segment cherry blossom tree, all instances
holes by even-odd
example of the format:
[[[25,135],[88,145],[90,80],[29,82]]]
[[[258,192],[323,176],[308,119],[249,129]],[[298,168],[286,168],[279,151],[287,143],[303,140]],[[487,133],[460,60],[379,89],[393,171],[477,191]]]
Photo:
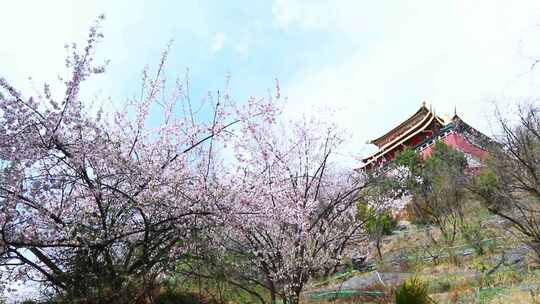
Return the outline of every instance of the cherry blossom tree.
[[[234,126],[256,117],[271,120],[277,110],[272,99],[253,99],[243,106],[235,105],[228,92],[210,94],[202,104],[192,104],[189,95],[189,79],[179,80],[172,84],[165,82],[164,72],[168,50],[163,53],[156,71],[145,69],[142,75],[142,89],[139,97],[130,100],[117,112],[92,111],[79,94],[82,84],[93,75],[105,72],[105,67],[94,63],[95,46],[103,38],[99,22],[91,28],[84,48],[72,45],[66,64],[71,76],[64,81],[65,90],[62,96],[56,97],[47,83],[40,93],[31,94],[20,92],[5,78],[0,77],[0,254],[1,280],[36,280],[60,294],[81,299],[96,298],[113,303],[132,302],[146,296],[170,265],[190,252],[193,245],[190,239],[193,234],[213,224],[217,210],[214,172],[219,171],[220,163],[216,161],[217,143],[228,139],[233,134]],[[202,106],[207,110],[196,112]]]
[[[279,297],[286,303],[298,303],[302,291],[308,280],[342,262],[342,256],[355,236],[363,236],[362,223],[356,216],[357,193],[365,184],[360,174],[348,168],[339,168],[336,158],[339,146],[343,142],[336,127],[321,120],[304,119],[299,122],[282,126],[262,121],[246,121],[242,126],[244,135],[235,142],[236,163],[229,175],[229,182],[224,188],[228,189],[226,199],[234,209],[223,212],[224,223],[221,235],[223,256],[233,256],[231,270],[238,275],[229,274],[229,278],[235,285],[261,287],[270,292],[270,302],[275,304]],[[265,301],[263,297],[258,297],[261,302]],[[255,289],[249,291],[254,294]]]

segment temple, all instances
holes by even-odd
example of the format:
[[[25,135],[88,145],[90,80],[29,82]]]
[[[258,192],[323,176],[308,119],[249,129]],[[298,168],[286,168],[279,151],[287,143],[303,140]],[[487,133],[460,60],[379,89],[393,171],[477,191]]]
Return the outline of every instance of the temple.
[[[486,149],[482,148],[489,141],[488,137],[467,124],[455,113],[453,117],[448,116],[441,118],[434,113],[431,108],[427,108],[424,102],[418,111],[394,128],[383,135],[368,142],[377,146],[379,150],[368,157],[364,158],[360,169],[369,170],[374,168],[383,166],[393,160],[397,152],[401,151],[407,147],[413,148],[420,153],[423,159],[428,158],[435,143],[439,140],[452,147],[464,153],[472,167],[479,164],[479,160],[484,159],[487,155]]]

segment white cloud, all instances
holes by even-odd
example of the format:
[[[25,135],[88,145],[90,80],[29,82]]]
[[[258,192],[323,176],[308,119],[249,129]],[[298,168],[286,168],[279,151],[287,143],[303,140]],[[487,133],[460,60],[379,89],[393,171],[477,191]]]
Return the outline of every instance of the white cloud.
[[[265,43],[268,42],[265,34],[263,34],[267,25],[268,24],[264,24],[259,20],[253,20],[244,25],[242,29],[236,32],[236,36],[231,40],[234,40],[234,50],[239,54],[243,56],[249,55],[251,51],[257,48],[265,47]],[[272,43],[276,43],[273,40]]]
[[[219,32],[215,34],[212,44],[210,48],[210,52],[213,56],[215,54],[223,48],[225,43],[225,39],[226,37],[224,33],[220,32]]]
[[[348,150],[355,154],[364,154],[372,149],[364,144],[366,140],[380,135],[415,111],[425,99],[441,113],[452,112],[456,105],[459,113],[474,126],[489,132],[486,116],[490,114],[489,102],[496,98],[515,98],[540,92],[534,78],[538,73],[529,73],[531,52],[540,50],[540,30],[534,26],[540,23],[540,1],[513,3],[502,1],[464,1],[443,3],[430,1],[405,1],[386,8],[381,4],[374,10],[362,10],[362,1],[316,2],[312,5],[293,0],[288,1],[276,0],[273,13],[275,23],[287,30],[300,25],[305,30],[343,33],[367,47],[348,56],[337,58],[334,64],[312,66],[282,89],[290,99],[289,116],[328,104],[341,110],[336,116],[339,125],[351,132],[351,140]],[[372,33],[365,34],[365,28],[378,34],[373,37]]]
[[[338,31],[353,33],[364,32],[375,25],[384,26],[385,20],[376,17],[392,13],[388,8],[394,2],[376,1],[340,1],[318,0],[275,0],[272,9],[275,24],[279,27],[284,28],[292,26],[298,26],[304,29],[310,29]]]
[[[234,50],[241,55],[245,55],[244,56],[248,54],[250,49],[249,44],[247,41],[243,41],[236,44]]]

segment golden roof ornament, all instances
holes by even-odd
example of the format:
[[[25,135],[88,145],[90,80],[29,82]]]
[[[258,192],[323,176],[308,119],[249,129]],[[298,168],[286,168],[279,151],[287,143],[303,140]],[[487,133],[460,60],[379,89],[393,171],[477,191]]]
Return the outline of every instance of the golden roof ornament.
[[[442,118],[443,118],[443,121],[445,125],[448,125],[452,120],[451,116],[447,113],[445,113]]]

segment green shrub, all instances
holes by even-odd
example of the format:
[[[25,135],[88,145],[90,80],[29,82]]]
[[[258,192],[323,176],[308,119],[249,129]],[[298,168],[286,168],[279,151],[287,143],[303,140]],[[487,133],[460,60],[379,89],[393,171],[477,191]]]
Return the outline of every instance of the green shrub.
[[[428,292],[428,285],[417,278],[414,277],[407,280],[397,287],[394,293],[395,295],[395,304],[421,304],[434,303],[434,301],[429,297]]]
[[[429,215],[424,210],[428,210],[430,202],[428,201],[413,197],[413,201],[409,204],[406,205],[406,211],[412,224],[419,226],[425,226],[433,224],[433,222]]]
[[[408,147],[401,151],[397,152],[395,157],[394,162],[397,166],[403,166],[407,168],[412,171],[413,174],[415,174],[417,170],[420,166],[422,159],[420,156],[414,149]]]
[[[473,248],[473,249],[477,255],[484,255],[488,249],[489,243],[485,242],[486,238],[484,230],[479,222],[473,222],[464,222],[460,228],[462,236],[467,245]]]
[[[364,228],[368,234],[374,234],[391,235],[395,229],[397,225],[397,221],[391,214],[389,210],[383,210],[379,212],[375,211],[366,204],[362,203],[357,205],[357,213],[359,218],[365,220]]]

